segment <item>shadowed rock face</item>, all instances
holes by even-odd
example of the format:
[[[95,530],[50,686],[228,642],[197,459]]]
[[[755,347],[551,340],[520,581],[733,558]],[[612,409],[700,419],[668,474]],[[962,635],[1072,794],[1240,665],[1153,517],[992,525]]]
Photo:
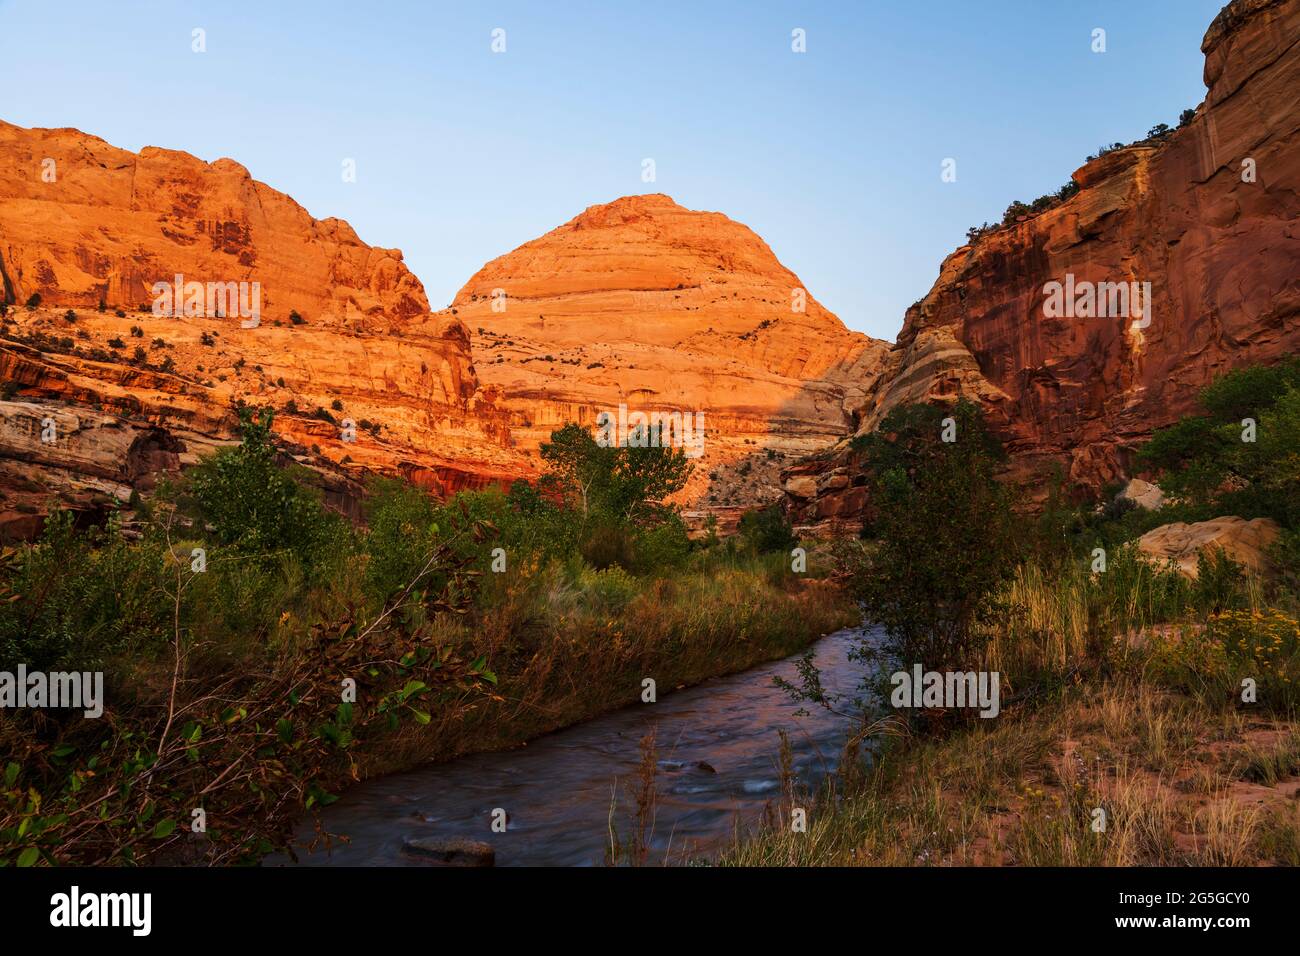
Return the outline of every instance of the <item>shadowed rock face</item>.
[[[518,447],[530,451],[566,421],[592,425],[602,410],[669,410],[704,413],[705,449],[691,491],[703,493],[710,469],[752,458],[755,468],[778,455],[801,455],[832,444],[850,428],[888,345],[848,330],[811,295],[753,231],[723,215],[685,209],[663,194],[630,196],[590,208],[571,221],[487,264],[458,293],[449,311],[473,330],[476,365],[484,394],[507,412]],[[767,483],[737,481],[736,495],[752,501],[780,497],[775,465]]]
[[[896,344],[858,413],[862,431],[872,428],[893,406],[912,401],[968,397],[982,402],[1012,455],[1014,475],[1043,491],[1042,475],[1058,465],[1069,482],[1091,491],[1128,474],[1133,450],[1155,430],[1194,410],[1197,392],[1219,374],[1241,365],[1272,363],[1300,347],[1300,88],[1300,0],[1234,0],[1211,25],[1204,40],[1206,98],[1191,122],[1157,142],[1108,153],[1073,173],[1079,193],[1046,212],[984,236],[948,256],[930,293],[908,311]],[[1044,286],[1072,274],[1076,282],[1150,282],[1150,325],[1136,329],[1130,316],[1046,318]],[[851,488],[790,500],[803,520],[857,519],[864,494]],[[855,471],[851,453],[844,447],[839,455],[804,464],[791,478]],[[1243,181],[1243,160],[1253,160],[1254,181]]]

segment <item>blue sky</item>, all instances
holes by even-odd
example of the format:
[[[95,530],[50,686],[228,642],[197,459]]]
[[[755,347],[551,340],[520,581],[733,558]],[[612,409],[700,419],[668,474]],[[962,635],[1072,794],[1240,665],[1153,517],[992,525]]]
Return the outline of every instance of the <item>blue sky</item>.
[[[1009,202],[1050,192],[1103,143],[1132,140],[1203,99],[1201,39],[1222,0],[961,0],[821,2],[613,2],[331,2],[0,0],[0,117],[23,126],[76,127],[128,149],[151,145],[187,150],[207,161],[228,155],[320,217],[345,217],[367,243],[400,248],[437,309],[485,262],[573,217],[585,207],[631,193],[665,192],[687,207],[721,211],[756,230],[813,293],[851,327],[892,340],[907,306],[929,290],[944,256],[963,241],[967,226],[999,217]],[[806,30],[807,53],[791,52],[792,29]],[[957,182],[941,182],[941,162],[956,158]],[[490,52],[492,29],[505,29],[506,53]],[[655,159],[657,182],[641,182],[642,159]],[[206,53],[191,51],[193,28],[206,29]],[[341,181],[344,158],[356,159],[357,182]],[[1091,52],[1091,33],[1106,29],[1106,53]]]

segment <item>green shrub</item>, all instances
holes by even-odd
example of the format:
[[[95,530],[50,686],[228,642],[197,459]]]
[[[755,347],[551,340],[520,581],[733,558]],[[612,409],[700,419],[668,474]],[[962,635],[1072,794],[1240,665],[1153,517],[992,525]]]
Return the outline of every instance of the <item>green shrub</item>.
[[[1193,592],[1196,605],[1208,613],[1215,613],[1244,607],[1246,603],[1246,578],[1244,566],[1235,561],[1221,548],[1203,549],[1198,556],[1198,573]]]
[[[862,451],[871,481],[874,518],[868,529],[876,544],[850,565],[855,591],[864,604],[867,619],[885,629],[884,655],[899,664],[921,663],[930,670],[961,670],[977,665],[987,633],[984,627],[995,611],[993,596],[1017,565],[1017,549],[1008,494],[993,477],[1003,453],[986,428],[979,407],[962,401],[950,409],[926,405],[902,406],[892,411],[872,434],[854,443]],[[941,440],[954,425],[955,441]]]
[[[126,649],[151,650],[171,634],[174,603],[168,591],[166,552],[159,538],[151,536],[135,544],[119,537],[115,524],[83,534],[75,531],[72,512],[59,512],[48,517],[40,542],[17,550],[10,558],[10,567],[0,590],[0,669],[12,670],[19,661],[34,669],[53,669],[67,665],[83,669],[98,667],[111,656]]]
[[[365,534],[366,563],[364,576],[366,592],[378,605],[400,591],[418,574],[440,533],[437,518],[437,506],[424,491],[402,482],[384,478],[372,484],[366,505],[367,527]]]
[[[580,546],[580,554],[590,565],[599,570],[617,566],[626,569],[636,568],[636,558],[634,537],[630,527],[620,522],[605,520],[598,520],[588,524]]]
[[[213,538],[246,554],[268,556],[283,550],[291,551],[307,568],[317,564],[325,549],[336,541],[342,529],[339,517],[325,509],[316,490],[297,478],[298,469],[280,467],[271,438],[272,410],[266,409],[256,416],[250,408],[239,409],[243,441],[238,447],[221,451],[192,470],[187,483],[201,520],[212,527]]]
[[[763,508],[747,510],[742,516],[739,523],[739,533],[748,545],[760,553],[775,552],[788,552],[798,544],[798,538],[794,533],[792,525],[780,507],[774,504]]]
[[[636,538],[634,547],[636,568],[639,573],[648,574],[679,568],[684,564],[691,549],[691,544],[686,526],[680,517],[673,513],[660,522],[640,531]]]
[[[586,575],[581,580],[594,610],[610,614],[620,614],[637,595],[639,589],[635,578],[622,568],[615,565]]]

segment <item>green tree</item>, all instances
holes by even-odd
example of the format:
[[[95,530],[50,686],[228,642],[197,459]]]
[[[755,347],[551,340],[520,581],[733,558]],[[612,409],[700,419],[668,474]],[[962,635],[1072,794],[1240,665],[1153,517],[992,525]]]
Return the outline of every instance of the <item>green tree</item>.
[[[747,510],[741,517],[738,530],[742,538],[753,548],[760,553],[775,552],[788,552],[798,544],[798,539],[789,520],[778,505],[774,504],[763,508]]]
[[[313,564],[321,549],[339,526],[339,519],[325,510],[318,493],[279,465],[271,431],[273,412],[269,408],[257,413],[246,407],[239,410],[242,441],[236,448],[224,449],[198,466],[189,478],[188,489],[198,507],[200,519],[212,529],[211,534],[221,544],[231,545],[247,553],[264,555],[283,550],[291,551],[307,565]]]
[[[1290,529],[1300,527],[1300,358],[1269,367],[1258,366],[1236,369],[1215,380],[1200,393],[1199,401],[1209,414],[1183,417],[1174,425],[1156,431],[1137,456],[1142,467],[1161,473],[1158,480],[1165,491],[1188,502],[1247,517],[1270,516]]]
[[[683,450],[663,447],[660,441],[662,432],[633,437],[632,441],[615,446],[602,446],[582,427],[572,423],[551,434],[551,441],[541,445],[541,456],[551,470],[544,480],[546,487],[556,491],[584,515],[635,524],[662,519],[666,513],[666,499],[684,487],[692,468]]]
[[[866,531],[875,540],[851,571],[858,596],[863,600],[868,621],[883,628],[885,655],[897,664],[922,664],[929,669],[963,669],[978,665],[984,625],[993,617],[995,592],[1017,563],[1018,548],[1008,494],[994,477],[1004,457],[996,439],[988,432],[979,406],[963,401],[950,408],[915,404],[893,410],[874,433],[856,440],[870,478],[872,519]]]

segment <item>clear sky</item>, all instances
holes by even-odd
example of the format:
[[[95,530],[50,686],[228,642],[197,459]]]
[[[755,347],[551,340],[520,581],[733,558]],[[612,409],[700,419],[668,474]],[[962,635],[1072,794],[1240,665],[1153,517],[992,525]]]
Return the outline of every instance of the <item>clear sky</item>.
[[[0,117],[23,126],[76,127],[127,149],[153,145],[186,150],[207,161],[228,155],[320,217],[345,217],[369,244],[400,248],[439,309],[483,263],[571,218],[588,206],[637,192],[665,192],[687,207],[721,211],[758,232],[815,296],[853,328],[892,340],[907,306],[929,290],[944,256],[963,241],[967,226],[1000,217],[1007,204],[1055,190],[1102,143],[1133,140],[1203,99],[1201,39],[1222,0],[828,0],[824,2],[577,0],[518,2],[218,0],[0,0]],[[956,159],[957,182],[941,182],[943,159]],[[791,52],[793,29],[805,29],[807,53]],[[1094,27],[1106,30],[1106,53],[1091,52]],[[356,159],[357,182],[343,183],[343,159]],[[195,27],[206,30],[206,53],[191,51]],[[505,53],[490,50],[495,28],[505,29]],[[645,158],[655,160],[656,182],[641,181]]]

